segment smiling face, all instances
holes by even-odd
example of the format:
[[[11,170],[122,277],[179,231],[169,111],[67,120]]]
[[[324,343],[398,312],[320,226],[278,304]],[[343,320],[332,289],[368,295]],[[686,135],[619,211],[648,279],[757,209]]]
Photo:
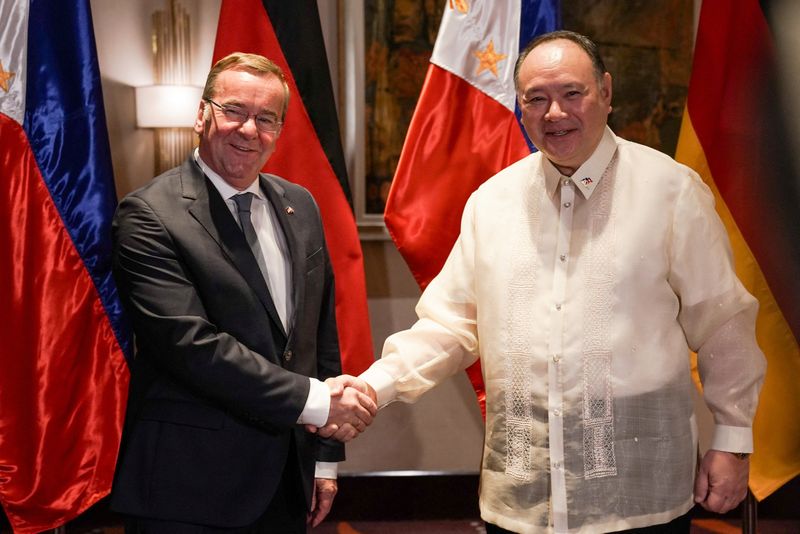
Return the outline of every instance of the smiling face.
[[[569,176],[588,159],[601,140],[611,108],[611,75],[605,72],[599,81],[587,52],[573,42],[565,39],[558,39],[540,44],[531,50],[520,67],[518,81],[518,101],[521,109],[523,126],[534,145],[564,174]]]
[[[212,97],[214,101],[223,106],[239,106],[251,115],[245,123],[229,121],[220,109],[203,100],[200,105],[194,129],[200,136],[199,153],[204,162],[230,185],[240,190],[247,188],[257,177],[259,172],[274,151],[279,133],[260,132],[256,127],[254,113],[268,113],[280,118],[283,114],[285,94],[281,81],[274,74],[262,74],[246,69],[239,70],[233,69],[220,72],[215,82],[215,89]]]

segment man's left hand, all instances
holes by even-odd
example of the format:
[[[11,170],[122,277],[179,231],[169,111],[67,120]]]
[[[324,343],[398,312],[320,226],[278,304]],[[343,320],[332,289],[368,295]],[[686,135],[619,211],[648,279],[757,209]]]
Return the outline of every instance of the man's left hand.
[[[337,480],[333,479],[316,478],[315,481],[315,487],[312,499],[312,509],[308,516],[308,522],[313,528],[319,525],[325,518],[331,509],[334,498],[338,490]]]
[[[719,513],[725,513],[735,508],[746,497],[749,473],[749,458],[741,459],[729,452],[714,450],[709,450],[702,459],[695,482],[694,491],[695,502],[701,505],[704,509]]]

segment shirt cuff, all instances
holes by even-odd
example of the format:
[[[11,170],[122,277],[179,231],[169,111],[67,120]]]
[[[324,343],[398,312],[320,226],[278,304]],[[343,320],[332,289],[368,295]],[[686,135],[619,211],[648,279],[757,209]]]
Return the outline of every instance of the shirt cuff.
[[[309,393],[304,407],[297,421],[298,424],[309,424],[318,427],[323,427],[326,423],[328,419],[330,408],[330,389],[325,383],[313,378],[309,377],[310,387]]]
[[[320,479],[337,479],[338,471],[338,462],[316,462],[315,478]]]
[[[377,403],[378,407],[382,407],[394,400],[396,394],[395,383],[395,379],[388,373],[373,365],[358,377],[365,381],[375,390],[377,397]]]
[[[753,453],[753,442],[752,429],[749,427],[738,427],[722,425],[715,425],[711,444],[710,448],[716,450],[737,453]]]

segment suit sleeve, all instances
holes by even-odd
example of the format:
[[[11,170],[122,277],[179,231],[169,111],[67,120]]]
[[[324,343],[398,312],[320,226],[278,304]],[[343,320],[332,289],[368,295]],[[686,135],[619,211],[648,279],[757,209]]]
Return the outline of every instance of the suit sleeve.
[[[308,396],[309,385],[307,377],[287,371],[246,347],[229,334],[219,330],[209,317],[188,269],[171,236],[158,216],[144,200],[134,196],[122,200],[114,220],[114,275],[123,296],[137,336],[138,354],[194,395],[210,400],[251,423],[264,426],[294,426]]]

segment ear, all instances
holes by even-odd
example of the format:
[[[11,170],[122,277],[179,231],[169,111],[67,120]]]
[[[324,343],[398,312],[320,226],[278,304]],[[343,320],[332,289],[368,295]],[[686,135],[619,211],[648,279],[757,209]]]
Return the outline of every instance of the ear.
[[[610,73],[606,72],[603,76],[603,80],[601,88],[601,93],[603,97],[604,103],[608,105],[610,110],[611,106],[612,94],[612,78]]]
[[[522,96],[521,92],[517,91],[516,94],[516,98],[517,104],[520,109],[523,109],[523,103]]]
[[[193,129],[198,135],[202,134],[204,130],[205,120],[205,115],[206,105],[205,101],[201,100],[199,104],[198,111],[195,123]]]

